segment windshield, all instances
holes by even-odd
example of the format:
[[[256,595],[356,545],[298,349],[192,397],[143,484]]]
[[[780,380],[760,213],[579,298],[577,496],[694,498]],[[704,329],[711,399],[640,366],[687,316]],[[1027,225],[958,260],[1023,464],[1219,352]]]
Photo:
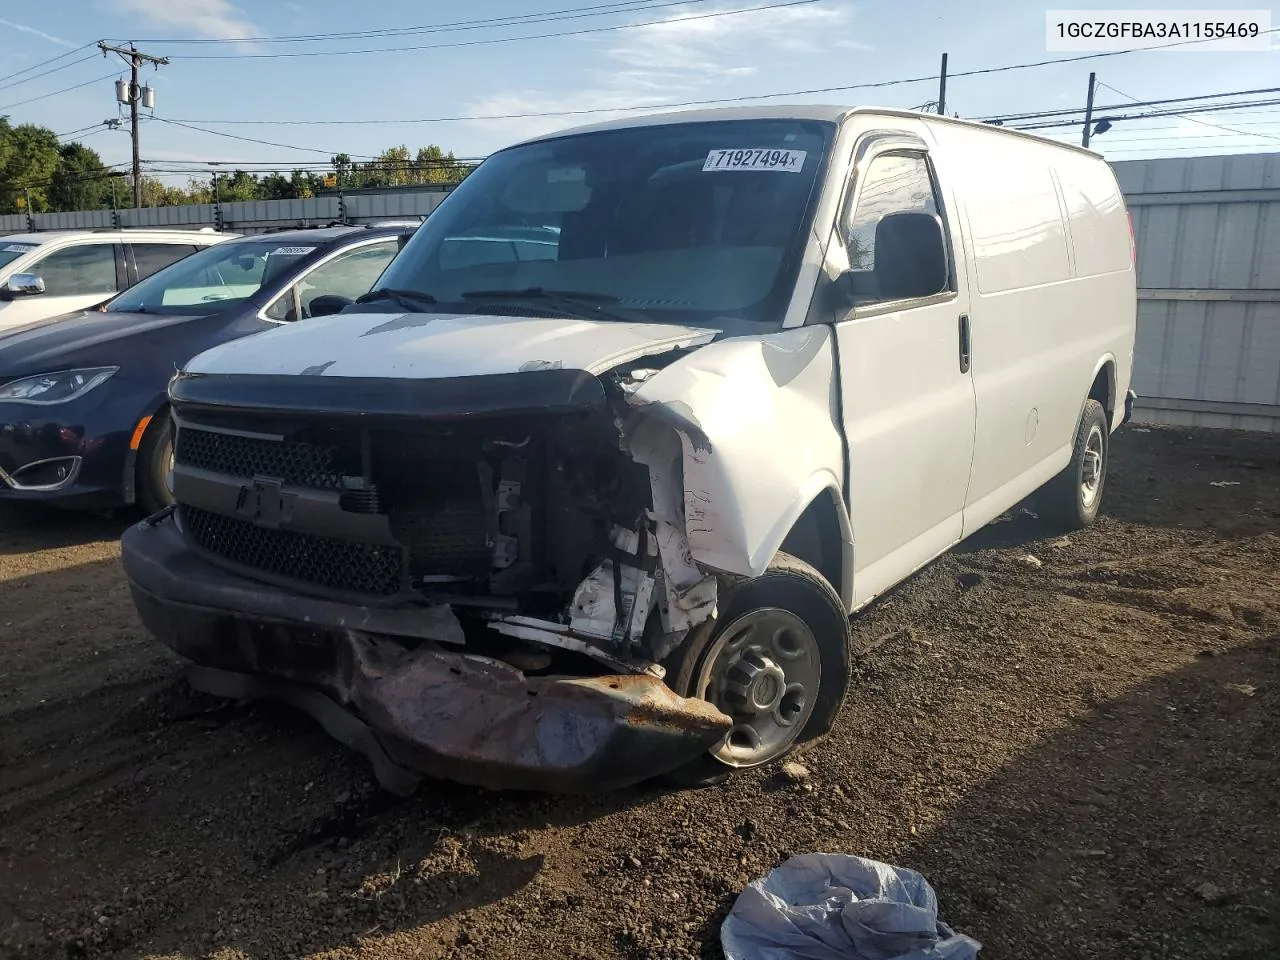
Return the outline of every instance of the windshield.
[[[28,253],[38,248],[38,244],[25,243],[21,242],[9,243],[0,238],[0,270],[4,267]]]
[[[106,307],[107,311],[200,315],[244,302],[286,269],[316,249],[314,245],[301,246],[266,240],[226,242],[207,247],[157,272],[114,299]]]
[[[377,287],[432,295],[445,310],[466,302],[468,312],[486,313],[486,299],[507,303],[506,312],[523,305],[502,292],[524,291],[540,311],[563,309],[564,298],[547,297],[548,292],[571,293],[610,303],[614,315],[673,322],[714,322],[727,317],[778,323],[789,299],[816,193],[815,187],[834,125],[785,119],[710,122],[644,127],[577,135],[516,147],[494,155],[469,176],[419,229],[380,280]]]

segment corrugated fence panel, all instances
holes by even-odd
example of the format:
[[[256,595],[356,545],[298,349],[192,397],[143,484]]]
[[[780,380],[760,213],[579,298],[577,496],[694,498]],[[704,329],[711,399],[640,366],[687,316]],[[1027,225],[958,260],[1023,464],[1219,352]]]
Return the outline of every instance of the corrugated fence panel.
[[[139,228],[151,227],[162,228],[171,227],[188,228],[194,226],[213,226],[215,222],[215,207],[211,204],[195,204],[191,205],[171,206],[119,210],[121,226]]]
[[[1121,162],[1113,165],[1132,212],[1138,252],[1139,307],[1133,387],[1140,394],[1135,419],[1169,423],[1280,431],[1280,198],[1280,153],[1237,156],[1181,158]]]
[[[354,219],[392,219],[400,217],[415,217],[428,215],[438,207],[447,194],[443,193],[417,191],[394,194],[372,194],[351,196],[346,199],[347,215]]]
[[[109,229],[114,227],[111,210],[95,210],[38,214],[33,217],[38,230],[66,230]]]
[[[28,222],[24,214],[11,214],[9,215],[0,215],[0,234],[6,235],[13,234],[20,234],[29,232]]]
[[[271,226],[284,226],[305,224],[326,223],[339,219],[340,211],[338,197],[325,196],[317,198],[236,202],[222,204],[224,221],[229,229],[235,230],[237,224]]]

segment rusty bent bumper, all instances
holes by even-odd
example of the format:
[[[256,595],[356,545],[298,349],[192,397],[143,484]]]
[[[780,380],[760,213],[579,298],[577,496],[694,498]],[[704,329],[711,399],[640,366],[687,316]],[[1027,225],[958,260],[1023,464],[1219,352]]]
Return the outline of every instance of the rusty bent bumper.
[[[680,698],[653,676],[529,677],[506,663],[449,649],[427,637],[442,632],[441,608],[381,609],[310,599],[236,575],[201,558],[185,544],[171,517],[137,523],[123,535],[123,562],[141,618],[149,632],[196,665],[188,673],[193,686],[218,696],[281,699],[311,714],[333,736],[369,757],[380,783],[393,793],[408,793],[425,774],[485,787],[584,792],[617,788],[675,768],[708,749],[728,731],[730,719],[705,701]]]

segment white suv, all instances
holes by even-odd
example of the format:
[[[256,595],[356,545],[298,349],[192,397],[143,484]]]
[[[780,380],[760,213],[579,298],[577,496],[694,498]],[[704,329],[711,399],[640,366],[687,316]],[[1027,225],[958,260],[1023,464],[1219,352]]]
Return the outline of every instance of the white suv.
[[[0,331],[94,306],[172,263],[200,249],[238,235],[205,228],[198,230],[127,230],[53,231],[0,237]]]

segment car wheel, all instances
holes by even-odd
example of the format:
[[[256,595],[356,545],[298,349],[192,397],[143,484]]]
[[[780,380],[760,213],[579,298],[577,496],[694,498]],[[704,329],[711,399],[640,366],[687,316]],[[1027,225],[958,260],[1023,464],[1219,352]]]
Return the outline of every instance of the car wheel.
[[[1071,460],[1066,469],[1046,484],[1036,495],[1034,505],[1041,518],[1064,529],[1081,529],[1092,524],[1098,516],[1105,486],[1109,447],[1109,426],[1105,410],[1096,400],[1088,399],[1084,405],[1076,431]]]
[[[668,782],[682,786],[704,785],[722,781],[734,771],[759,767],[781,759],[799,744],[820,737],[830,729],[848,688],[850,669],[850,623],[842,601],[824,577],[809,565],[786,554],[778,554],[763,576],[737,584],[728,592],[716,621],[697,629],[667,663],[669,683],[679,695],[707,699],[735,721],[725,738],[702,757],[666,776]]]
[[[174,450],[172,424],[167,406],[156,414],[145,432],[138,451],[136,463],[137,491],[137,501],[149,515],[173,504],[172,477]]]

